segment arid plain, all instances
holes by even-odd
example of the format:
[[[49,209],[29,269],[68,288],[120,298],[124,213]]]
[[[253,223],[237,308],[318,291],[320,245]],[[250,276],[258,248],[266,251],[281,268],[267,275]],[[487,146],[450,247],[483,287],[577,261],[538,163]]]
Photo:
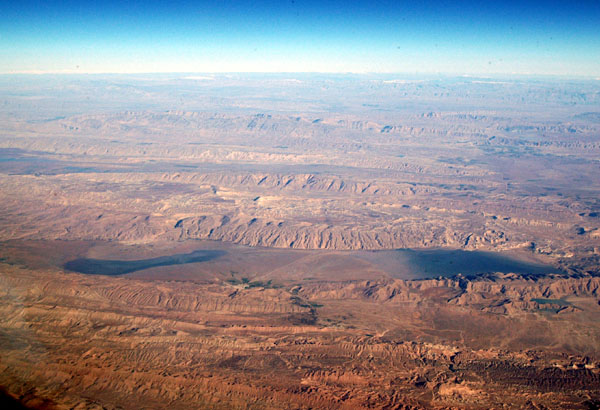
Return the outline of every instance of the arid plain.
[[[489,409],[493,408],[594,409],[600,407],[600,81],[545,78],[422,78],[382,76],[287,75],[149,76],[0,76],[0,384],[4,400],[14,399],[29,408],[334,409]]]

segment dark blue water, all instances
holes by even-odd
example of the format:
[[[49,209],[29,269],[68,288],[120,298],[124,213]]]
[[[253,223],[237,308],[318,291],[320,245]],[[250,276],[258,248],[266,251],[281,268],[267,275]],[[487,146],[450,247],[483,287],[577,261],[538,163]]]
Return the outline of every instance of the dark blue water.
[[[396,251],[401,254],[403,259],[412,273],[419,277],[428,278],[441,276],[450,277],[460,274],[467,277],[476,276],[492,273],[513,273],[528,276],[542,276],[555,273],[564,273],[553,266],[528,262],[510,257],[505,254],[491,252],[455,250],[420,250],[403,249]]]
[[[227,252],[219,250],[198,250],[193,252],[185,254],[179,254],[140,260],[109,260],[80,258],[65,263],[64,268],[67,270],[85,274],[100,275],[121,275],[155,267],[185,264],[203,262],[219,258]]]
[[[494,273],[513,273],[531,277],[563,272],[553,266],[533,263],[513,258],[505,254],[491,252],[437,249],[427,250],[402,249],[396,250],[339,252],[323,251],[305,251],[282,249],[245,247],[231,244],[231,250],[199,250],[185,254],[178,254],[140,260],[76,259],[68,262],[63,266],[67,270],[87,274],[121,275],[156,267],[205,262],[218,259],[217,265],[210,267],[219,271],[239,270],[241,267],[250,274],[259,275],[264,272],[264,260],[274,269],[286,266],[305,254],[312,261],[288,279],[298,280],[310,273],[328,277],[328,272],[348,277],[360,277],[361,273],[378,271],[387,276],[408,280],[455,276],[461,274],[466,277],[471,277]],[[354,263],[358,258],[362,263]],[[318,254],[323,257],[314,258]]]

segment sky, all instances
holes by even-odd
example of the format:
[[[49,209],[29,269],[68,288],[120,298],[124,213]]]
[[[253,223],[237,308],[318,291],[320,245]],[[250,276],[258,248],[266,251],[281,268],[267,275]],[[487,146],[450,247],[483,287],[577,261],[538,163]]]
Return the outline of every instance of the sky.
[[[600,77],[600,0],[494,1],[377,1],[328,0],[232,1],[228,0],[200,1],[70,1],[44,1],[16,0],[0,2],[0,73],[135,73],[168,72],[308,72],[484,74],[526,74]]]

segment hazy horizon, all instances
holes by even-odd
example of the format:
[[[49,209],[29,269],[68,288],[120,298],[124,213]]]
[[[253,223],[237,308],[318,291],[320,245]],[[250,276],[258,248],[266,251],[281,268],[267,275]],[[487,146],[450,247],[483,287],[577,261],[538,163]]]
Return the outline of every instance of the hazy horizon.
[[[73,77],[126,78],[151,80],[151,77],[158,77],[153,80],[183,80],[205,82],[236,78],[242,80],[254,77],[260,77],[276,79],[280,76],[306,76],[307,80],[319,76],[335,78],[352,76],[357,79],[379,81],[390,83],[406,83],[454,79],[461,80],[528,81],[589,81],[593,82],[600,81],[600,75],[570,74],[504,73],[487,73],[417,72],[392,72],[312,71],[199,71],[169,71],[109,72],[46,71],[45,71],[33,70],[29,71],[9,72],[0,72],[0,77],[8,78],[13,77],[31,78],[56,77]],[[280,78],[287,81],[298,80],[293,78]]]

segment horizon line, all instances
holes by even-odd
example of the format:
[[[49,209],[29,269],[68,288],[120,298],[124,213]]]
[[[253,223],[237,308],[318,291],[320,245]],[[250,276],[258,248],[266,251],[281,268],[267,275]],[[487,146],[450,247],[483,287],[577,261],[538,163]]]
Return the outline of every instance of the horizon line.
[[[207,75],[211,76],[226,75],[253,74],[271,75],[282,74],[300,74],[305,75],[309,74],[320,75],[349,75],[368,76],[372,75],[376,76],[391,75],[426,76],[469,77],[485,77],[489,76],[494,77],[502,76],[507,77],[526,77],[569,78],[584,79],[600,81],[600,76],[596,75],[570,74],[528,73],[513,72],[509,73],[505,72],[482,73],[474,72],[420,72],[398,71],[375,72],[359,71],[126,71],[122,72],[114,71],[93,71],[85,72],[74,70],[44,71],[45,70],[23,70],[21,71],[14,71],[0,72],[0,76],[23,75],[39,76],[52,75],[165,75]],[[215,79],[208,77],[195,79],[209,81]]]

